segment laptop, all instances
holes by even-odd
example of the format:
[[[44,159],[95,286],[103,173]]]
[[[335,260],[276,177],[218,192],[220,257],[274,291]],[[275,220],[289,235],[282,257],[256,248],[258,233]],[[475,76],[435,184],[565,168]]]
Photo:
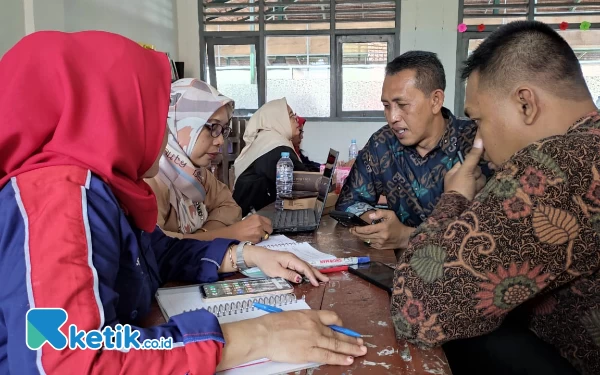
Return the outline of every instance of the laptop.
[[[330,149],[328,155],[323,176],[321,180],[314,208],[310,209],[294,210],[270,211],[259,212],[259,214],[270,218],[273,226],[273,233],[283,233],[306,232],[315,231],[319,226],[331,186],[339,154],[340,152]]]

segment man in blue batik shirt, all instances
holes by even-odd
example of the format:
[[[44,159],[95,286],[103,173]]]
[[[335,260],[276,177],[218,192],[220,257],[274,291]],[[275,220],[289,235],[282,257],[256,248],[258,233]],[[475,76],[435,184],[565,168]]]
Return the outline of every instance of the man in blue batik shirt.
[[[458,152],[466,155],[470,150],[477,131],[476,125],[470,120],[456,118],[448,109],[444,108],[445,72],[442,64],[435,53],[421,51],[410,51],[398,57],[387,65],[381,99],[388,124],[373,134],[366,145],[359,153],[351,171],[342,189],[335,210],[353,213],[369,223],[381,219],[380,224],[351,228],[351,233],[377,249],[404,249],[407,245],[411,232],[401,226],[416,227],[430,215],[443,191],[444,175],[459,161]],[[381,195],[385,195],[389,210],[376,210],[375,206]],[[485,168],[481,180],[491,173]]]

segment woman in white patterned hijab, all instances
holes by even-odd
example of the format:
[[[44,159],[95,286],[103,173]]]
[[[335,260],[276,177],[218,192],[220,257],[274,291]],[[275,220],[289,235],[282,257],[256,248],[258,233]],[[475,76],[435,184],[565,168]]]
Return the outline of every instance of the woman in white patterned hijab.
[[[180,79],[172,84],[168,121],[169,135],[167,147],[160,161],[160,170],[158,176],[148,182],[154,190],[159,207],[158,224],[169,235],[181,238],[188,237],[207,240],[219,237],[233,238],[257,242],[272,230],[269,222],[262,226],[262,221],[257,218],[241,224],[241,209],[234,201],[228,188],[206,169],[220,154],[220,149],[229,133],[234,104],[233,100],[220,94],[215,88],[197,79]],[[235,224],[243,228],[226,228]]]

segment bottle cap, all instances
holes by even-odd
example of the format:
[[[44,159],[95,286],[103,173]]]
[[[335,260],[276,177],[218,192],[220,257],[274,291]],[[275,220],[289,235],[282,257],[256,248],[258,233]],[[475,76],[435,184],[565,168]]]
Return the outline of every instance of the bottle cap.
[[[282,159],[284,157],[289,157],[290,153],[289,155],[289,152],[282,152],[281,155]]]
[[[354,140],[353,138],[351,141],[352,144],[355,144],[356,142],[355,138]]]

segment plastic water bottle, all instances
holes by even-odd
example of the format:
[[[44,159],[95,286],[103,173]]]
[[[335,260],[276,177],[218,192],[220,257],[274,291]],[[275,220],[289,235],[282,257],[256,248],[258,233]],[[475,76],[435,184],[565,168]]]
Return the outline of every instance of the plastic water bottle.
[[[599,95],[596,101],[596,103],[595,103],[597,108],[600,109],[600,97]]]
[[[358,148],[355,139],[352,139],[351,144],[349,148],[349,161],[354,159],[357,157],[358,153]]]
[[[293,172],[294,166],[292,161],[289,157],[289,152],[282,152],[281,157],[277,164],[276,175],[276,190],[277,196],[275,206],[277,210],[283,210],[283,197],[291,195],[292,191],[293,179]]]

